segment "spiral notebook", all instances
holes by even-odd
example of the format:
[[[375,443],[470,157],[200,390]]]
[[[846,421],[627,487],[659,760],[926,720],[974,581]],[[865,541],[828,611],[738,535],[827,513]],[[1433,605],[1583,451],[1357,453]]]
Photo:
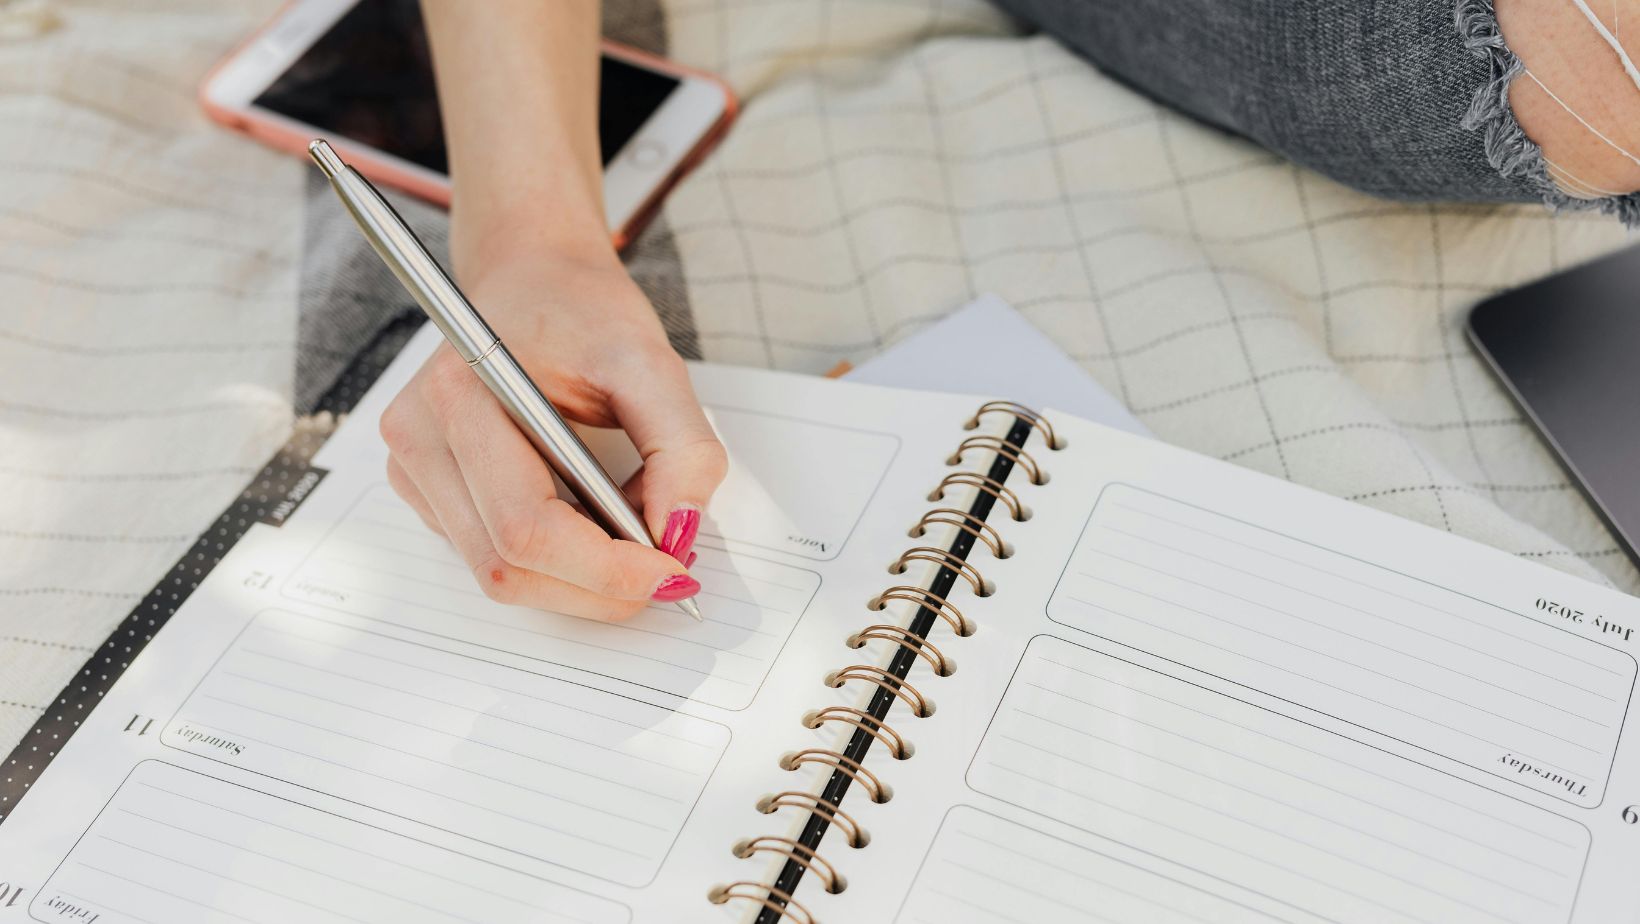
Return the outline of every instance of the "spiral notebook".
[[[379,411],[438,340],[418,334],[267,518],[238,541],[133,660],[114,639],[103,663],[130,665],[63,743],[37,734],[34,753],[55,755],[0,826],[0,914],[49,922],[802,922],[1609,922],[1635,919],[1640,841],[1640,752],[1625,726],[1634,695],[1637,601],[1490,549],[1117,430],[1003,400],[893,390],[758,371],[699,366],[694,383],[733,461],[698,541],[703,624],[661,606],[614,625],[495,604],[382,481]],[[617,475],[636,461],[612,438],[602,448]],[[25,749],[5,773],[36,772]]]

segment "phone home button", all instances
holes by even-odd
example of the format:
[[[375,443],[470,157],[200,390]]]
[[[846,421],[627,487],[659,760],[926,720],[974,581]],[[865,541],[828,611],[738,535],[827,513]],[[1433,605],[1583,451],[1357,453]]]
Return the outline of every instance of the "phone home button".
[[[652,168],[659,165],[666,158],[667,150],[663,143],[650,139],[643,139],[636,142],[628,153],[626,158],[633,166],[641,168]]]

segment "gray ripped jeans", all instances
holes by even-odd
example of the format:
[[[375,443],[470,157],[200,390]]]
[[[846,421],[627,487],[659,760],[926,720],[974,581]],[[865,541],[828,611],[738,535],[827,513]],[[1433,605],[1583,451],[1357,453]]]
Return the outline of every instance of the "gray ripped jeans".
[[[1490,0],[998,0],[1000,7],[1053,35],[1108,73],[1159,100],[1362,191],[1397,199],[1496,201],[1541,199],[1553,207],[1597,207],[1633,225],[1640,221],[1640,195],[1625,195],[1589,200],[1568,198],[1550,179],[1540,149],[1525,136],[1508,106],[1508,87],[1522,66],[1503,42]]]

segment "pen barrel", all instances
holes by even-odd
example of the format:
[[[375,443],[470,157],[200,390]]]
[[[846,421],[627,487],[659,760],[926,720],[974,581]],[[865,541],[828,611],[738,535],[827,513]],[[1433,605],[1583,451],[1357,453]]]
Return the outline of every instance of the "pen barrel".
[[[373,186],[353,169],[341,164],[326,144],[313,154],[323,167],[329,162],[322,157],[336,160],[327,173],[335,190],[368,242],[405,289],[423,309],[460,356],[471,365],[498,341],[497,337],[392,206]]]
[[[586,513],[612,536],[655,548],[655,544],[642,518],[576,433],[551,405],[499,340],[487,353],[469,364],[490,389],[509,415],[582,505]]]

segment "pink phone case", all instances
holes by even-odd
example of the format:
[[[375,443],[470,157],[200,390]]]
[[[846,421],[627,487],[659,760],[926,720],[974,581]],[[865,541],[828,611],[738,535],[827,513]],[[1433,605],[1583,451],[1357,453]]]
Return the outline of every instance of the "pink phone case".
[[[726,103],[721,117],[700,137],[675,169],[653,188],[625,226],[611,232],[615,247],[620,250],[630,243],[654,215],[667,194],[679,180],[702,161],[726,133],[739,109],[737,97],[725,82],[714,75],[635,49],[605,40],[602,44],[604,54],[672,76],[697,78],[711,82],[722,91]],[[288,3],[268,22],[237,45],[204,78],[197,98],[203,110],[214,121],[277,149],[306,159],[309,134],[260,117],[256,113],[231,110],[212,102],[204,92],[219,71],[282,17]],[[448,182],[431,181],[406,170],[368,150],[350,154],[350,164],[371,180],[392,186],[442,206],[449,207],[451,192]]]

